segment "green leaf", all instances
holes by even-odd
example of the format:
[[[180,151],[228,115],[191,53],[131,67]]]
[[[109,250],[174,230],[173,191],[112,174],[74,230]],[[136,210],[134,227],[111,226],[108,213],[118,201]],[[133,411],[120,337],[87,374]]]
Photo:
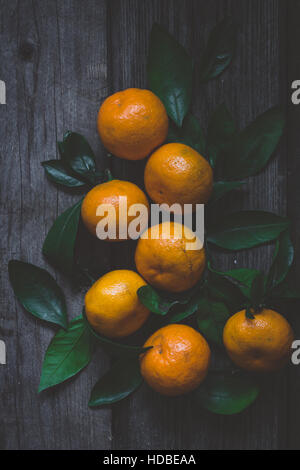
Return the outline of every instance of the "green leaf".
[[[198,308],[199,302],[203,295],[203,292],[201,288],[200,291],[193,295],[191,299],[181,308],[176,313],[172,314],[168,320],[169,323],[177,323],[189,317],[194,314],[197,310]]]
[[[290,238],[289,231],[287,230],[281,233],[276,243],[275,253],[271,267],[268,276],[267,285],[267,289],[273,289],[285,279],[291,266],[293,262],[294,254],[294,249]]]
[[[182,298],[179,296],[176,298],[171,298],[163,297],[149,285],[143,286],[138,289],[137,293],[139,298],[143,305],[147,307],[151,312],[161,315],[167,314],[170,309],[175,305],[179,303],[184,304],[188,302],[188,298]]]
[[[59,330],[52,340],[46,352],[43,364],[41,378],[39,386],[39,392],[62,382],[72,377],[82,370],[91,360],[93,348],[93,340],[87,327],[81,315],[71,321],[67,330]]]
[[[205,148],[205,138],[198,119],[190,113],[184,119],[182,128],[177,127],[176,125],[170,122],[168,135],[167,139],[167,143],[172,143],[177,142],[182,143],[191,147],[204,156]]]
[[[257,275],[259,272],[258,270],[245,268],[239,268],[237,269],[229,270],[225,272],[221,273],[224,275],[230,277],[235,280],[239,282],[249,288],[250,288],[254,279]]]
[[[90,324],[87,319],[86,314],[84,308],[83,310],[82,316],[86,325],[99,344],[108,352],[112,354],[112,355],[116,357],[121,356],[138,356],[150,348],[145,348],[137,346],[133,346],[113,341],[107,338],[102,336],[95,331]]]
[[[50,160],[48,161],[42,162],[42,166],[43,166],[49,179],[53,182],[66,187],[72,188],[76,188],[80,187],[85,186],[85,182],[71,175],[65,167],[61,160]]]
[[[28,263],[16,260],[11,260],[8,265],[9,277],[14,293],[19,301],[27,311],[39,319],[56,324],[67,329],[66,303],[63,292],[57,284],[54,278],[45,270]]]
[[[242,292],[246,297],[250,298],[250,292],[253,280],[259,272],[258,270],[245,268],[241,268],[230,270],[223,272],[215,270],[211,266],[209,262],[208,265],[209,270],[219,275],[231,278],[236,281],[239,285],[239,287]]]
[[[273,107],[255,119],[255,121],[234,137],[224,150],[224,154],[222,157],[222,178],[225,180],[236,180],[243,179],[256,174],[264,168],[275,150],[284,129],[285,119],[283,111],[278,107]]]
[[[119,359],[112,367],[95,385],[91,393],[89,404],[90,407],[94,407],[113,404],[125,398],[135,391],[141,384],[143,380],[140,372],[139,359],[134,357],[132,358]]]
[[[210,272],[208,279],[208,295],[212,298],[220,301],[226,304],[229,309],[233,313],[237,312],[245,302],[245,298],[242,292],[237,285],[225,277],[215,272]]]
[[[206,409],[214,413],[224,415],[231,415],[239,413],[251,405],[257,397],[259,393],[259,388],[257,384],[251,376],[247,376],[243,374],[231,374],[211,372],[201,386],[197,390],[196,392],[202,406]]]
[[[68,275],[72,275],[74,267],[74,249],[77,233],[80,215],[82,199],[73,206],[65,211],[56,219],[47,236],[43,245],[43,253],[51,263]]]
[[[250,295],[251,305],[254,309],[254,311],[257,311],[262,303],[263,303],[265,295],[265,277],[263,273],[262,272],[258,272],[252,283]]]
[[[69,131],[67,131],[62,142],[58,142],[61,158],[64,164],[68,167],[70,167],[73,172],[81,177],[86,181],[92,184],[96,184],[97,177],[95,160],[95,156],[90,146],[84,137],[80,134]]]
[[[215,110],[209,122],[207,136],[207,154],[209,158],[210,163],[213,168],[215,167],[220,153],[228,143],[231,137],[237,132],[235,123],[228,109],[224,102],[215,109]]]
[[[221,345],[223,344],[223,330],[226,322],[230,316],[229,311],[225,304],[221,302],[213,301],[207,298],[203,298],[198,302],[197,321],[198,327],[201,333],[205,336],[207,340],[215,343]]]
[[[231,18],[226,18],[219,22],[215,27],[210,34],[206,47],[200,62],[200,80],[203,82],[216,78],[228,67],[234,55],[236,42],[236,27]]]
[[[214,203],[218,201],[225,195],[232,190],[241,188],[245,183],[246,182],[241,181],[234,181],[230,182],[218,181],[213,184],[213,192],[211,197],[209,203]]]
[[[181,126],[184,118],[188,111],[191,103],[193,66],[192,60],[185,50],[171,35],[158,25],[154,23],[151,33],[147,69],[148,80],[150,88],[162,101],[170,118],[174,121],[177,126]]]
[[[280,233],[287,229],[289,225],[288,219],[269,212],[261,211],[242,211],[230,214],[219,220],[214,226],[209,228],[207,240],[212,243],[222,248],[230,250],[239,250],[253,247],[276,239]]]
[[[300,299],[300,293],[299,282],[295,282],[295,278],[291,279],[290,280],[290,275],[287,279],[286,277],[285,280],[274,289],[272,291],[272,299],[276,300],[280,299],[291,300],[295,300]]]

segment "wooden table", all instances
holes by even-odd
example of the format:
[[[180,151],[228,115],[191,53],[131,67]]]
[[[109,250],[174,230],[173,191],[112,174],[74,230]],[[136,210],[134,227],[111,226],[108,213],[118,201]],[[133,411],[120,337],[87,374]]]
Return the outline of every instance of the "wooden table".
[[[11,449],[265,449],[299,448],[299,418],[300,368],[291,367],[244,413],[231,417],[213,415],[198,408],[192,400],[163,398],[144,386],[129,399],[110,408],[92,410],[87,407],[90,389],[109,365],[109,358],[99,349],[92,363],[74,380],[38,396],[37,391],[43,356],[54,330],[36,321],[23,310],[14,298],[7,276],[7,263],[10,258],[22,259],[46,268],[54,274],[67,295],[69,318],[81,313],[83,293],[75,291],[64,277],[50,268],[41,254],[43,240],[58,214],[78,200],[78,196],[57,188],[46,180],[40,162],[57,156],[56,140],[68,129],[85,134],[97,154],[99,167],[105,168],[107,155],[96,132],[96,116],[100,104],[107,95],[126,87],[147,87],[145,68],[150,28],[155,20],[163,25],[188,49],[195,59],[199,58],[210,30],[226,14],[232,14],[239,24],[237,53],[233,65],[217,80],[203,86],[195,78],[194,111],[205,129],[212,110],[224,99],[242,127],[267,108],[280,102],[286,110],[289,126],[274,159],[260,175],[249,179],[242,195],[229,199],[234,208],[267,209],[293,219],[293,239],[299,261],[300,203],[300,148],[299,141],[300,107],[290,104],[291,82],[300,78],[299,26],[300,2],[295,0],[72,0],[1,0],[0,45],[1,54],[0,79],[6,82],[8,104],[0,106],[1,192],[1,257],[2,261],[0,338],[5,340],[7,348],[7,365],[0,365],[0,448]],[[100,273],[115,268],[132,266],[134,243],[106,245],[104,251],[96,240],[86,246],[86,256],[96,263]],[[270,262],[272,247],[263,247],[248,251],[218,255],[216,262],[220,268],[245,267],[265,268]],[[113,158],[112,169],[115,176],[142,184],[143,162],[133,163]],[[299,304],[290,309],[290,320],[300,334]]]

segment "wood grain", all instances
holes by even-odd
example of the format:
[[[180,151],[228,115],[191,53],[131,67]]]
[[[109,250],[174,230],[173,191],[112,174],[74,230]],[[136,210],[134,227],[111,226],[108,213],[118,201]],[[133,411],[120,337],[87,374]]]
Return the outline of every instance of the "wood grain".
[[[15,449],[264,449],[299,448],[297,399],[300,386],[300,376],[296,367],[274,379],[254,405],[241,415],[225,418],[200,410],[195,397],[167,399],[156,394],[145,386],[126,401],[105,409],[89,410],[87,404],[91,387],[108,366],[109,360],[100,349],[92,364],[74,380],[38,396],[37,389],[43,356],[54,330],[35,321],[15,301],[7,277],[7,261],[12,258],[22,259],[46,268],[54,274],[66,293],[70,318],[76,316],[81,309],[84,291],[79,292],[62,276],[47,265],[41,254],[41,247],[46,234],[57,215],[77,201],[79,196],[59,189],[46,180],[40,162],[57,156],[55,143],[68,128],[86,135],[97,155],[100,169],[110,164],[114,176],[135,182],[142,187],[144,162],[129,162],[114,158],[108,159],[98,137],[95,124],[99,105],[108,94],[129,87],[147,87],[146,64],[149,35],[153,22],[161,23],[185,46],[196,61],[193,110],[205,128],[214,108],[225,100],[241,128],[271,106],[282,103],[287,110],[288,130],[273,160],[261,174],[249,179],[243,191],[228,199],[220,208],[224,213],[244,208],[269,210],[292,218],[294,243],[299,257],[300,208],[298,131],[297,127],[299,108],[291,106],[288,94],[289,81],[300,78],[300,63],[295,45],[299,38],[297,19],[300,13],[298,1],[258,0],[118,0],[9,1],[0,0],[0,78],[7,84],[7,105],[0,106],[1,210],[0,240],[2,257],[0,335],[6,342],[8,363],[0,368],[0,448]],[[238,45],[234,63],[220,78],[205,85],[200,84],[197,63],[211,28],[228,13],[238,22]],[[101,247],[81,229],[77,247],[83,257],[93,264],[93,271],[98,275],[110,269],[133,266],[134,241]],[[252,267],[266,269],[271,260],[272,246],[234,254],[214,253],[215,267]],[[228,364],[219,354],[214,354],[214,367]],[[292,317],[296,331],[300,326],[295,313]]]
[[[6,448],[35,449],[54,449],[109,448],[111,444],[110,434],[111,413],[110,409],[91,411],[87,406],[90,390],[107,365],[107,359],[100,350],[91,366],[76,379],[53,390],[37,395],[40,372],[44,353],[54,332],[51,328],[42,325],[27,315],[14,299],[7,277],[7,262],[11,257],[28,261],[53,271],[46,263],[41,254],[42,243],[55,217],[79,199],[63,192],[47,182],[40,162],[56,156],[56,140],[61,138],[67,129],[77,130],[86,136],[100,156],[100,145],[95,130],[95,122],[99,103],[107,93],[106,53],[106,4],[101,1],[89,1],[89,7],[85,9],[81,1],[48,2],[26,1],[20,2],[1,2],[1,56],[3,60],[2,76],[7,84],[7,105],[1,107],[1,150],[2,172],[1,195],[1,247],[3,267],[3,275],[1,281],[1,324],[4,338],[7,342],[8,365],[1,368],[1,445]],[[75,292],[64,278],[58,275],[57,278],[67,295],[69,318],[78,315],[82,307],[82,293]]]

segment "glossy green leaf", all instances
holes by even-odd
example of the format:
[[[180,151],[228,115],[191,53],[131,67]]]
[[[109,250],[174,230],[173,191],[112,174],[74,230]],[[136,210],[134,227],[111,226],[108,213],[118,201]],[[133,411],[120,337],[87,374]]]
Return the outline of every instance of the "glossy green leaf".
[[[229,310],[225,304],[221,302],[217,302],[207,298],[203,297],[198,303],[197,318],[197,322],[200,332],[204,335],[207,340],[215,343],[221,345],[223,344],[223,330],[226,322],[230,316]]]
[[[225,103],[221,103],[215,110],[209,122],[207,136],[207,153],[210,163],[213,168],[215,167],[221,152],[228,143],[230,138],[237,132],[235,123]]]
[[[95,156],[89,144],[83,136],[74,132],[68,131],[64,136],[63,141],[58,143],[62,161],[66,166],[71,168],[73,172],[86,181],[95,185],[97,179],[96,172]]]
[[[271,241],[277,238],[279,234],[288,228],[289,224],[288,219],[269,212],[261,211],[242,211],[227,215],[219,220],[214,226],[209,227],[207,240],[212,243],[222,248],[230,250],[237,250],[249,248]]]
[[[235,189],[240,189],[245,183],[242,181],[230,181],[226,182],[222,181],[218,181],[213,184],[213,192],[209,202],[210,204],[218,201],[229,192]]]
[[[167,143],[172,143],[177,142],[182,143],[191,147],[204,156],[205,150],[205,139],[203,131],[197,118],[190,113],[184,119],[181,129],[171,122],[170,122],[168,135],[167,139]]]
[[[81,315],[71,321],[67,330],[59,330],[52,340],[46,352],[43,364],[41,378],[39,386],[39,392],[62,382],[74,376],[84,368],[91,360],[93,348],[93,338],[83,320]]]
[[[271,289],[274,288],[284,280],[293,262],[294,254],[294,249],[290,238],[289,231],[287,230],[281,233],[276,243],[275,252],[273,260],[268,276],[267,285],[267,289]]]
[[[158,25],[154,23],[151,33],[147,69],[148,80],[150,88],[162,101],[166,108],[169,117],[174,121],[177,126],[181,126],[184,118],[188,111],[191,103],[193,66],[192,60],[185,50],[171,35]]]
[[[209,274],[207,288],[209,297],[220,301],[226,304],[226,306],[230,309],[231,313],[237,312],[245,302],[245,298],[242,292],[238,286],[234,283],[222,275],[218,274],[215,272],[210,272]]]
[[[224,272],[216,270],[211,267],[210,263],[208,263],[209,270],[222,276],[228,277],[232,279],[238,283],[239,287],[242,292],[246,297],[250,298],[250,292],[253,280],[259,272],[258,270],[245,268],[241,268],[230,270]]]
[[[164,315],[168,313],[171,308],[175,305],[179,303],[183,304],[187,303],[189,299],[184,297],[177,296],[176,298],[171,296],[169,297],[165,296],[165,298],[150,286],[148,284],[147,286],[143,286],[138,289],[137,293],[140,300],[143,304],[145,306],[152,312],[160,315]]]
[[[80,187],[85,186],[86,183],[77,178],[70,174],[70,172],[64,165],[61,160],[50,160],[48,161],[42,162],[42,166],[43,166],[48,177],[51,181],[57,184],[70,188],[76,188]]]
[[[176,313],[172,314],[168,320],[169,323],[177,323],[189,317],[194,314],[197,310],[198,308],[199,302],[203,295],[203,291],[201,288],[197,293],[193,295],[191,299],[184,305],[181,308],[180,307]]]
[[[74,250],[80,216],[82,199],[73,206],[65,211],[56,219],[47,236],[43,245],[43,253],[52,264],[68,275],[72,275],[74,267]]]
[[[286,277],[283,282],[276,286],[276,288],[272,290],[271,295],[271,299],[275,300],[275,301],[279,299],[290,300],[296,300],[300,299],[300,287],[298,279],[294,277],[291,279],[289,275],[287,279]]]
[[[137,346],[133,346],[113,341],[97,333],[92,327],[88,321],[86,315],[84,308],[82,313],[83,319],[90,332],[94,337],[99,345],[100,345],[108,352],[117,357],[120,356],[138,356],[138,355],[150,348],[145,348]]]
[[[26,262],[15,260],[11,260],[8,265],[9,277],[14,293],[19,301],[27,311],[39,319],[56,324],[64,328],[68,327],[67,326],[66,305],[64,295],[54,278],[45,270]]]
[[[201,386],[198,388],[196,393],[202,407],[214,413],[224,415],[233,415],[241,412],[252,404],[259,394],[259,387],[252,377],[241,374],[235,374],[211,372]]]
[[[114,363],[112,367],[95,385],[91,393],[89,404],[90,407],[94,407],[113,404],[125,398],[135,391],[141,384],[143,380],[140,371],[139,359],[135,357],[131,358],[120,359]]]
[[[231,18],[226,18],[215,26],[209,36],[208,41],[200,62],[200,80],[204,82],[218,77],[229,65],[235,53],[236,39],[236,27]]]
[[[222,155],[222,179],[227,180],[240,180],[256,174],[264,168],[275,150],[284,129],[285,119],[282,109],[278,107],[274,107],[257,117],[255,121],[234,137],[224,150],[224,155]]]

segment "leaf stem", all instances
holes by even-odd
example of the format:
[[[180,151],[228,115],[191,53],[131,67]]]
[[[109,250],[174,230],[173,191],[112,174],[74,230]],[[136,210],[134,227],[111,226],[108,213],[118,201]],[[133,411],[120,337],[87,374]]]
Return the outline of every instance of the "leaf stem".
[[[107,178],[107,181],[112,181],[114,179],[110,169],[108,168],[105,169],[105,174]]]

